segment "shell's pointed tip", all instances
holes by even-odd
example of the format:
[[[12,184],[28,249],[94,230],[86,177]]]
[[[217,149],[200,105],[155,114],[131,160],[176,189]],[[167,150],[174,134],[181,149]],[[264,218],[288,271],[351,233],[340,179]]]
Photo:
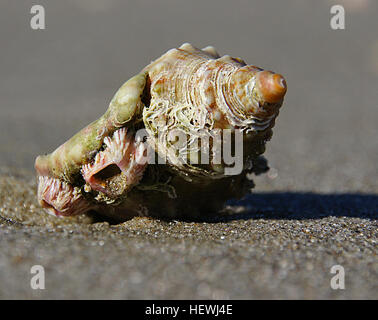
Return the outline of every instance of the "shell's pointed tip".
[[[270,103],[276,103],[282,100],[285,95],[287,90],[287,86],[286,81],[282,75],[278,74],[268,71],[260,71],[257,76],[257,81],[261,97],[265,102]]]

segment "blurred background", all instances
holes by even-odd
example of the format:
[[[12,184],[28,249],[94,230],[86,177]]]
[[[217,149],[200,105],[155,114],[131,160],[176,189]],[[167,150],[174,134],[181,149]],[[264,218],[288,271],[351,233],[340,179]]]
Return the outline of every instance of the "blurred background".
[[[220,53],[244,58],[246,62],[283,74],[288,82],[288,92],[271,141],[268,145],[266,155],[274,169],[268,181],[283,189],[327,191],[344,190],[369,191],[376,181],[378,157],[378,33],[378,2],[371,0],[307,1],[298,0],[278,1],[262,1],[240,0],[226,1],[140,0],[20,1],[2,0],[0,14],[0,73],[0,165],[32,169],[35,156],[52,150],[105,111],[112,96],[122,83],[137,73],[147,64],[172,48],[188,42],[200,48],[209,45],[215,46]],[[46,30],[32,30],[30,26],[30,9],[35,3],[45,7]],[[333,30],[330,26],[332,4],[342,4],[345,9],[345,30]]]
[[[376,226],[378,183],[378,0],[339,0],[335,1],[273,0],[256,1],[248,0],[43,0],[23,1],[1,0],[0,8],[0,165],[6,172],[33,171],[34,159],[39,154],[50,152],[86,125],[104,113],[112,96],[123,83],[169,49],[188,41],[198,48],[213,45],[220,53],[243,58],[246,62],[285,75],[288,91],[265,154],[271,167],[270,173],[257,178],[254,198],[241,203],[248,208],[256,207],[251,216],[230,222],[211,224],[169,223],[133,220],[119,227],[99,226],[80,227],[65,220],[46,220],[35,201],[35,183],[21,183],[17,180],[0,179],[0,214],[12,221],[41,217],[43,227],[7,226],[0,228],[0,297],[95,298],[304,298],[377,298]],[[49,290],[37,293],[28,288],[30,264],[44,265],[49,275]],[[329,267],[337,263],[344,265],[348,276],[348,289],[340,293],[329,288]],[[330,7],[336,3],[345,7],[345,30],[332,30]],[[45,8],[45,30],[32,30],[30,9],[37,3]],[[22,219],[16,220],[21,211],[25,213]]]

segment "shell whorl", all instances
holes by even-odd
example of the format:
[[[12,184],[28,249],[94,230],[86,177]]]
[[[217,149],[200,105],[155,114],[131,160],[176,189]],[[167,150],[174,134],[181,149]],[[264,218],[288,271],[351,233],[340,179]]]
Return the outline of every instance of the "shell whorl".
[[[208,112],[209,121],[213,123],[215,128],[239,128],[247,132],[264,130],[273,124],[286,92],[286,82],[282,76],[254,66],[248,66],[241,59],[228,56],[219,57],[214,48],[210,47],[200,50],[187,43],[176,49],[171,49],[167,53],[147,67],[151,82],[151,105],[164,101],[176,106],[179,104],[195,106],[200,109],[205,108]]]
[[[218,165],[210,160],[210,166],[206,168],[185,163],[178,163],[177,159],[195,160],[199,157],[198,140],[205,138],[214,138],[222,129],[241,130],[247,134],[251,132],[266,132],[272,128],[282,102],[284,92],[276,90],[276,80],[284,84],[284,80],[280,81],[281,76],[254,66],[248,66],[242,59],[225,56],[219,57],[214,48],[210,47],[200,50],[187,43],[177,49],[172,49],[144,69],[148,73],[150,84],[150,104],[143,109],[143,119],[146,129],[150,136],[149,141],[157,153],[166,158],[175,169],[179,169],[178,174],[211,178],[224,178],[224,165]],[[172,153],[169,135],[175,130],[187,134],[188,139],[185,150],[176,157]]]

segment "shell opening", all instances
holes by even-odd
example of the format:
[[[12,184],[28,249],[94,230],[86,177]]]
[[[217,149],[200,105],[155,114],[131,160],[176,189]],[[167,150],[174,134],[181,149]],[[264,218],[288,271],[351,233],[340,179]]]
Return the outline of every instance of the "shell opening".
[[[110,164],[110,165],[101,170],[95,174],[93,175],[93,179],[95,179],[97,181],[104,181],[113,177],[121,173],[122,172],[120,168],[115,164]]]

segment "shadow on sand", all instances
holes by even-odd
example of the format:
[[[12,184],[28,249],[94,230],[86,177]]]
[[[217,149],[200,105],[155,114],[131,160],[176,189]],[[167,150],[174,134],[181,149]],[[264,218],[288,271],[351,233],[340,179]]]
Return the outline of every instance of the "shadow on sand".
[[[378,216],[378,195],[357,193],[323,194],[307,192],[271,192],[269,193],[254,193],[247,196],[241,200],[232,200],[227,202],[227,207],[221,212],[209,212],[208,214],[198,217],[168,217],[154,216],[160,220],[165,221],[177,220],[187,222],[204,222],[211,223],[226,222],[234,220],[282,219],[293,220],[321,219],[330,216],[363,218],[373,220],[377,220]],[[123,221],[114,220],[94,212],[95,222],[107,221],[111,224],[116,224]]]
[[[319,219],[331,216],[340,217],[350,217],[365,218],[375,220],[378,218],[378,195],[374,194],[345,193],[335,194],[303,193],[297,192],[274,192],[270,193],[256,193],[248,195],[245,199],[237,201],[229,201],[227,205],[236,206],[240,206],[241,210],[237,214],[233,214],[224,216],[212,217],[206,220],[210,222],[217,222],[235,220],[262,219],[286,219],[290,220]]]

